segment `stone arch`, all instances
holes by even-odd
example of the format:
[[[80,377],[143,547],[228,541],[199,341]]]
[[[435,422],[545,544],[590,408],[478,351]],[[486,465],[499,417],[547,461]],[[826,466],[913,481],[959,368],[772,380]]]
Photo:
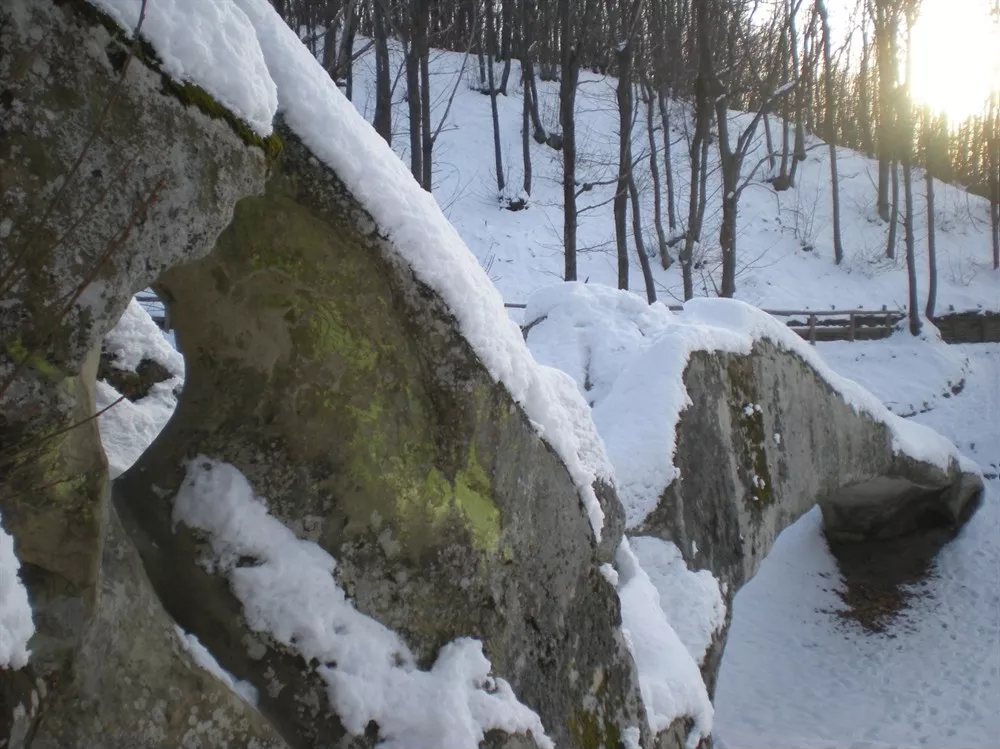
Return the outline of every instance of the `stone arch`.
[[[19,386],[3,394],[2,442],[20,446],[37,433],[65,435],[40,452],[4,458],[0,511],[23,559],[38,630],[33,668],[49,686],[0,674],[0,721],[35,703],[7,733],[30,747],[200,745],[309,746],[322,736],[339,746],[371,746],[376,735],[349,737],[330,709],[312,666],[273,642],[247,655],[248,631],[236,598],[197,564],[204,539],[171,521],[170,495],[183,477],[183,461],[204,452],[233,463],[271,500],[274,513],[303,537],[314,538],[338,558],[340,579],[361,610],[399,630],[423,661],[457,634],[480,637],[493,664],[561,745],[614,744],[627,726],[646,726],[634,666],[621,635],[618,596],[599,571],[621,539],[622,517],[611,487],[594,486],[606,515],[601,544],[597,544],[570,472],[475,355],[439,296],[416,279],[343,185],[282,125],[276,138],[258,139],[196,87],[173,85],[144,46],[135,45],[83,0],[17,0],[0,11],[0,84],[19,108],[0,134],[0,164],[3,210],[13,223],[4,247],[21,247],[35,234],[52,248],[0,313],[0,375],[17,371]],[[171,307],[189,376],[174,419],[108,498],[107,468],[92,415],[98,345],[134,293],[152,283]],[[200,637],[226,666],[262,689],[259,714],[200,672],[173,637],[173,619]],[[90,274],[91,281],[47,337],[38,337],[39,319]],[[122,707],[135,692],[145,700],[138,710],[175,701],[141,721]],[[50,212],[43,197],[71,182]],[[47,481],[53,471],[74,476],[71,487]],[[500,735],[488,737],[490,747],[525,742]],[[58,112],[60,127],[44,127],[48,112]],[[277,676],[287,688],[268,693]]]

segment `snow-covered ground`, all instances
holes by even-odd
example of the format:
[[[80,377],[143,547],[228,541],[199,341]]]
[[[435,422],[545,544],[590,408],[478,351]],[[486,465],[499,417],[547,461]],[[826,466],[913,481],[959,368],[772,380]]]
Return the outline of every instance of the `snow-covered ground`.
[[[883,633],[870,633],[833,613],[842,608],[838,568],[822,535],[816,509],[783,532],[757,574],[736,596],[733,619],[716,694],[716,740],[723,749],[806,749],[822,747],[993,749],[1000,745],[1000,481],[996,480],[1000,457],[1000,344],[953,346],[942,352],[937,345],[894,341],[819,346],[831,365],[883,395],[907,388],[907,397],[932,408],[912,418],[949,436],[990,475],[983,504],[957,538],[941,549],[922,595],[911,599],[909,609]],[[966,381],[960,394],[945,398],[957,370]]]
[[[765,164],[740,199],[737,244],[737,298],[767,309],[904,309],[908,302],[900,226],[897,261],[884,258],[887,230],[874,211],[877,163],[848,149],[838,149],[845,261],[839,268],[833,263],[828,148],[810,136],[795,188],[778,194],[764,181],[770,174]],[[457,80],[457,94],[434,150],[434,195],[508,302],[524,303],[533,291],[559,280],[563,274],[561,153],[531,141],[534,181],[529,209],[512,212],[499,207],[493,166],[490,100],[471,87],[479,84],[476,59],[455,53],[433,52],[430,64],[435,127]],[[1000,309],[1000,274],[991,270],[988,203],[953,186],[935,184],[939,277],[938,310]],[[616,79],[581,72],[577,123],[579,184],[613,181],[616,171],[618,119],[615,101]],[[579,279],[617,286],[611,201],[615,185],[598,185],[580,195]],[[710,150],[709,201],[695,278],[696,295],[713,295],[720,278],[717,237],[720,218],[720,184],[717,148]],[[518,193],[522,178],[520,135],[522,104],[518,63],[513,63],[508,96],[497,97],[508,193]],[[642,103],[632,136],[648,251],[656,248],[644,107]],[[689,177],[684,105],[674,103],[671,138],[679,227],[668,235],[681,233],[686,213]],[[915,224],[921,307],[927,290],[925,189],[921,170],[914,178]],[[370,54],[357,61],[353,102],[370,122],[374,111],[374,58]],[[407,114],[402,83],[394,90],[394,150],[408,163]],[[661,301],[674,304],[683,298],[679,266],[664,271],[654,259],[653,271]],[[543,123],[551,131],[558,131],[558,82],[538,82]],[[762,126],[744,168],[747,175],[766,153]],[[642,278],[633,248],[630,287],[643,294]],[[735,139],[749,118],[732,112],[731,135]],[[770,119],[775,142],[781,144],[780,119]],[[657,148],[662,150],[662,133],[656,125]]]

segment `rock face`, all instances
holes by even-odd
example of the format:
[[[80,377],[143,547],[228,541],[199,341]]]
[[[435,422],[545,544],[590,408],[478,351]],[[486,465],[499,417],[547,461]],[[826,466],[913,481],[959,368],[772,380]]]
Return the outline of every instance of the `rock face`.
[[[538,714],[555,742],[582,747],[586,731],[610,735],[642,720],[630,659],[617,632],[617,598],[597,568],[611,557],[600,554],[576,489],[560,461],[542,441],[503,387],[492,380],[462,337],[439,298],[398,261],[358,204],[287,128],[279,130],[285,150],[263,196],[244,199],[210,256],[165,272],[155,287],[170,302],[177,340],[186,357],[186,382],[175,415],[141,461],[116,483],[115,495],[159,592],[182,626],[194,632],[231,672],[257,685],[262,707],[297,744],[312,746],[321,739],[355,745],[328,706],[324,683],[292,652],[263,636],[253,658],[244,644],[247,635],[224,581],[196,566],[198,538],[182,527],[174,533],[169,499],[181,482],[185,457],[201,453],[237,466],[269,504],[270,512],[302,536],[315,541],[337,559],[337,578],[360,610],[400,633],[424,665],[432,664],[440,646],[464,634],[480,638],[495,669]],[[621,536],[621,512],[609,487],[599,488],[605,498],[607,541]],[[590,696],[598,711],[582,708]],[[287,686],[272,696],[275,681]]]
[[[650,474],[671,477],[666,485],[645,484],[635,499],[646,504],[642,512],[630,513],[629,536],[653,536],[676,544],[691,567],[710,570],[726,593],[727,612],[738,589],[752,577],[780,532],[817,504],[822,508],[826,535],[837,542],[895,538],[932,526],[958,526],[972,513],[983,487],[980,474],[961,462],[954,447],[929,430],[904,423],[884,411],[878,415],[848,401],[858,386],[846,382],[839,393],[830,382],[837,376],[821,372],[804,357],[803,343],[763,313],[729,300],[699,300],[681,315],[636,304],[621,293],[568,285],[541,293],[529,305],[526,328],[529,346],[540,360],[577,361],[556,348],[587,351],[585,369],[563,364],[593,401],[596,416],[622,484],[630,480],[619,464],[629,454],[627,440],[637,414],[670,438],[653,460],[676,468]],[[712,692],[725,643],[725,627],[716,634],[701,665],[706,684]],[[665,399],[677,409],[664,408],[655,388],[676,389],[690,400],[686,405],[675,396]],[[631,390],[637,375],[677,381]],[[920,430],[907,448],[896,431],[906,427]],[[669,362],[673,370],[643,373],[657,362]],[[928,441],[935,449],[923,449],[919,437]]]
[[[0,744],[9,749],[192,747],[373,747],[382,737],[377,721],[351,733],[331,706],[331,662],[306,661],[294,644],[256,628],[226,580],[204,564],[212,539],[174,519],[174,502],[189,460],[199,455],[233,465],[267,501],[271,516],[336,559],[335,578],[359,612],[399,633],[423,669],[459,637],[478,638],[493,667],[559,746],[586,749],[680,747],[689,731],[685,715],[652,737],[609,565],[624,546],[625,513],[609,481],[581,482],[577,465],[550,432],[543,440],[525,394],[512,395],[525,380],[565,409],[564,392],[543,388],[516,332],[503,350],[523,368],[503,380],[438,287],[417,273],[357,193],[282,121],[263,139],[193,84],[178,84],[163,73],[150,45],[135,43],[84,0],[6,0],[0,10],[0,472],[0,517],[14,539],[37,628],[27,669],[0,671]],[[959,518],[977,488],[976,477],[896,455],[886,425],[852,412],[796,357],[761,343],[753,352],[693,356],[685,377],[695,403],[678,425],[680,481],[667,485],[634,531],[674,542],[734,590],[751,575],[779,530],[817,501],[832,529],[849,538],[898,534],[929,520]],[[101,342],[135,291],[152,284],[169,306],[186,364],[186,382],[173,418],[135,466],[108,488],[108,469],[93,415]],[[199,638],[227,670],[259,691],[259,711],[199,666],[176,634],[175,622]],[[547,745],[545,739],[507,728],[487,731],[482,746],[511,749]],[[402,213],[423,205],[412,196],[389,195]],[[767,436],[782,431],[799,435],[796,445],[772,445]],[[723,637],[702,666],[711,682]],[[239,0],[250,16],[271,6]],[[502,316],[499,300],[475,312]],[[575,433],[591,427],[584,406]]]
[[[287,127],[263,141],[193,86],[180,87],[164,76],[147,45],[131,45],[115,26],[82,0],[11,0],[0,9],[0,186],[2,277],[0,377],[0,513],[16,544],[37,627],[30,670],[0,672],[0,738],[12,747],[186,747],[373,746],[379,726],[352,737],[337,718],[314,664],[250,628],[226,581],[199,566],[206,540],[185,526],[173,527],[171,502],[189,458],[199,453],[234,464],[268,500],[272,515],[337,558],[337,579],[359,610],[398,631],[426,668],[443,645],[461,636],[479,637],[492,664],[559,746],[616,748],[627,730],[651,747],[632,657],[620,632],[619,599],[598,568],[612,559],[625,523],[612,486],[594,485],[606,519],[599,544],[571,473],[507,391],[484,367],[436,291],[420,283],[337,176],[319,162]],[[108,498],[107,466],[92,413],[101,340],[137,290],[152,284],[170,305],[188,376],[174,419],[136,466],[115,483],[113,504]],[[196,665],[174,632],[174,621],[197,636],[228,670],[260,690],[259,713]],[[490,731],[486,746],[534,746],[527,736]]]
[[[893,538],[933,525],[959,525],[968,517],[983,486],[979,475],[964,472],[954,460],[946,470],[895,451],[890,427],[852,409],[802,358],[763,339],[746,355],[699,352],[692,357],[683,378],[692,403],[678,423],[676,463],[682,476],[665,489],[657,508],[634,532],[670,540],[683,550],[699,549],[697,555],[687,554],[689,563],[709,570],[728,587],[727,608],[740,587],[753,576],[779,533],[818,503],[823,513],[825,534],[833,540],[856,541]],[[702,669],[708,686],[713,690],[725,643],[724,631],[708,652]],[[747,405],[760,406],[748,415]]]

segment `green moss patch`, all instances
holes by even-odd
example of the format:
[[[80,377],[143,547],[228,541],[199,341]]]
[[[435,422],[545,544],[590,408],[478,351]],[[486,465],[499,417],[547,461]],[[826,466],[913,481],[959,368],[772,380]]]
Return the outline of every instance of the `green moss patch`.
[[[748,492],[748,501],[751,507],[760,510],[774,502],[771,474],[765,448],[764,416],[759,391],[750,357],[729,356],[727,366],[727,372],[729,384],[729,406],[731,420],[736,432],[733,448],[737,454],[740,478]]]

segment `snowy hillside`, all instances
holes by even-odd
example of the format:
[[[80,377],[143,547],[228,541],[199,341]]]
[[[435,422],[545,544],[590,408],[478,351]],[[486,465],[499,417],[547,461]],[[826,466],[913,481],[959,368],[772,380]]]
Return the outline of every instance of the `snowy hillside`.
[[[907,297],[902,224],[896,262],[885,258],[887,228],[874,211],[877,163],[845,148],[839,151],[845,261],[840,268],[833,263],[828,151],[817,138],[807,139],[807,160],[800,164],[796,188],[777,194],[768,183],[765,163],[740,199],[737,244],[737,298],[767,309],[906,308]],[[498,206],[492,154],[493,146],[489,98],[475,90],[479,68],[473,56],[436,51],[431,55],[432,125],[436,128],[457,82],[456,96],[434,150],[434,195],[508,302],[525,302],[530,293],[563,277],[561,153],[531,141],[534,181],[530,207],[514,213]],[[939,273],[938,310],[1000,309],[1000,278],[991,268],[988,203],[959,189],[938,183],[935,190]],[[618,128],[614,79],[582,71],[577,102],[578,179],[581,184],[613,181],[616,172]],[[581,194],[579,278],[617,285],[611,201],[615,187],[611,183]],[[717,148],[710,148],[709,199],[701,245],[696,251],[695,294],[713,295],[721,273],[717,239],[721,213]],[[510,97],[497,97],[508,191],[518,192],[522,178],[520,134],[522,103],[517,61],[510,76]],[[656,248],[644,107],[641,102],[632,135],[638,185],[645,201],[643,216],[648,250]],[[674,104],[671,136],[679,233],[686,215],[689,173],[683,104]],[[919,169],[914,181],[920,298],[924,301],[927,287],[926,222],[923,174]],[[370,122],[374,111],[374,57],[369,54],[356,62],[353,101]],[[408,135],[403,80],[394,90],[393,149],[407,161]],[[661,301],[673,303],[683,298],[679,266],[664,271],[654,259],[654,274]],[[540,111],[547,130],[558,131],[558,82],[539,82]],[[762,126],[743,169],[748,174],[766,153]],[[643,294],[642,278],[633,248],[630,288]],[[730,128],[734,141],[749,118],[734,113]],[[776,144],[781,145],[780,120],[769,121]],[[398,48],[393,63],[402,64]]]

